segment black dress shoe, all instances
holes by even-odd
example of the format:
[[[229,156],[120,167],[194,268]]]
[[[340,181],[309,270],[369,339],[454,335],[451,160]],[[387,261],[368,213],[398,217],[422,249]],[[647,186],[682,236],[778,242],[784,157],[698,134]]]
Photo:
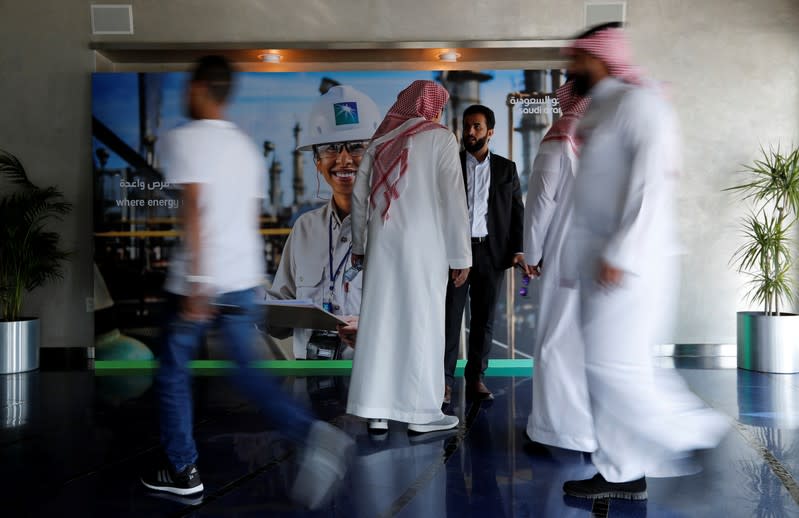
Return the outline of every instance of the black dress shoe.
[[[475,400],[494,400],[493,395],[491,392],[482,381],[467,383],[466,393],[469,398]]]
[[[644,477],[629,482],[617,483],[607,482],[601,474],[597,474],[591,479],[576,481],[568,481],[564,483],[563,490],[568,495],[581,498],[596,499],[611,498],[631,500],[645,500],[648,498],[647,493],[646,481]]]

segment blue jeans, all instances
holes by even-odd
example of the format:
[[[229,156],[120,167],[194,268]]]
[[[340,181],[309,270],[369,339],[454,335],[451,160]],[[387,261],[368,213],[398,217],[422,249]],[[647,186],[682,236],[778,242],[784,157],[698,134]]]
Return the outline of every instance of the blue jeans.
[[[219,325],[227,352],[237,366],[231,376],[232,382],[242,393],[257,404],[272,423],[281,425],[282,431],[287,438],[299,443],[304,442],[314,418],[308,411],[283,392],[276,380],[263,372],[250,366],[250,362],[257,359],[254,344],[258,308],[255,302],[255,289],[226,293],[219,296],[216,302],[241,308],[241,313],[222,313],[214,321],[202,322],[183,320],[180,315],[180,298],[176,296],[171,306],[166,323],[157,381],[159,390],[161,443],[169,460],[177,472],[196,462],[198,456],[193,435],[193,408],[189,362],[195,357],[202,338],[210,326],[215,322]]]

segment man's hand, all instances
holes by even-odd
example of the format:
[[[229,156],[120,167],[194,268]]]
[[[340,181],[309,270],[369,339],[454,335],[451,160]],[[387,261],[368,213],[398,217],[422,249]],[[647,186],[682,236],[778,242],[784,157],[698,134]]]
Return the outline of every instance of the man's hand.
[[[541,263],[537,266],[530,265],[526,264],[524,258],[524,254],[516,254],[513,261],[513,266],[518,268],[522,271],[524,275],[530,278],[536,278],[540,276],[540,271],[539,267]]]
[[[359,317],[357,316],[347,316],[342,318],[349,323],[346,326],[341,324],[337,325],[337,330],[342,343],[354,348],[357,336]]]
[[[464,269],[451,269],[451,278],[455,287],[458,288],[462,286],[466,281],[470,272],[470,268],[466,268]]]
[[[362,265],[364,256],[358,254],[352,253],[351,256],[351,262],[353,266],[355,266]]]
[[[191,295],[182,298],[180,318],[190,321],[205,321],[210,319],[214,316],[214,312],[210,302],[209,296],[205,294],[209,292],[196,285],[192,287]]]
[[[605,289],[609,289],[617,287],[622,283],[624,275],[624,271],[612,266],[603,260],[600,261],[599,271],[597,279],[598,284]]]

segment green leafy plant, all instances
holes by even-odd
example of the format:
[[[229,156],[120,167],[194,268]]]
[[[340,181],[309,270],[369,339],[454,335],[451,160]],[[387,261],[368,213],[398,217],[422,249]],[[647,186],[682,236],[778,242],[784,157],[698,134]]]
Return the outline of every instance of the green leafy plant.
[[[761,147],[761,158],[744,167],[748,177],[747,182],[725,190],[741,193],[744,200],[751,201],[756,209],[741,222],[746,241],[734,254],[732,260],[737,263],[739,272],[748,274],[751,278],[749,295],[750,301],[762,305],[766,315],[780,315],[782,303],[795,299],[794,282],[791,276],[794,264],[792,230],[799,214],[799,147],[785,154],[779,148],[766,150]]]
[[[60,237],[58,233],[45,229],[49,221],[60,218],[71,210],[71,204],[65,201],[62,193],[54,187],[40,188],[32,183],[20,161],[10,153],[0,150],[0,179],[2,187],[0,198],[0,320],[11,321],[19,319],[25,294],[47,282],[63,276],[63,263],[70,254],[59,247]]]

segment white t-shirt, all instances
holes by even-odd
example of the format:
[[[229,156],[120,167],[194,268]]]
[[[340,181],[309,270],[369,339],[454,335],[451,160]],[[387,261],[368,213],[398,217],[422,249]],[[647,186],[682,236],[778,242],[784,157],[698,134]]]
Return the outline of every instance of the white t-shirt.
[[[186,272],[189,266],[188,253],[182,240],[171,259],[165,289],[170,292],[183,295],[189,294],[190,288],[186,280],[187,273],[207,276],[210,284],[218,294],[252,288],[261,284],[264,276],[264,243],[259,233],[259,220],[264,192],[265,172],[262,157],[254,143],[232,122],[220,120],[196,120],[169,132],[165,138],[163,161],[166,181],[175,186],[192,183],[201,184],[199,194],[201,238],[200,272]]]

